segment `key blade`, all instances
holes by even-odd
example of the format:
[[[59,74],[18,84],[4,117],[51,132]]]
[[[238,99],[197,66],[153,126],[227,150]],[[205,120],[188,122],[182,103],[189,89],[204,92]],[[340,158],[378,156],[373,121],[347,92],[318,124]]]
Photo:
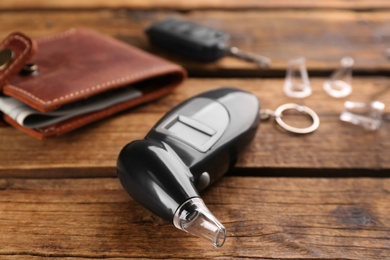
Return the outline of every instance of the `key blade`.
[[[242,51],[236,47],[232,47],[228,50],[228,54],[231,56],[247,61],[255,63],[261,67],[262,68],[267,68],[270,66],[271,62],[272,61],[268,58],[267,57],[252,53]]]

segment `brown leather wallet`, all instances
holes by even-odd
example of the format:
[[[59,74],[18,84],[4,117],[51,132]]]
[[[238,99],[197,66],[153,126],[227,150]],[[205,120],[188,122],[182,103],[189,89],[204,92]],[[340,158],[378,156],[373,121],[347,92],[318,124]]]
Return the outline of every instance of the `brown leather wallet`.
[[[161,97],[169,93],[185,79],[186,73],[182,67],[147,53],[134,47],[89,29],[72,29],[65,32],[34,40],[20,33],[14,33],[8,36],[0,45],[0,51],[5,49],[9,59],[0,61],[0,87],[4,97],[11,97],[25,104],[41,113],[49,113],[93,98],[103,101],[113,93],[123,99],[119,91],[130,87],[138,93],[136,96],[93,112],[88,112],[48,126],[34,128],[23,126],[13,117],[3,114],[4,120],[15,127],[24,131],[39,139],[60,135],[92,122],[106,117],[123,110]],[[29,71],[32,67],[36,69]]]

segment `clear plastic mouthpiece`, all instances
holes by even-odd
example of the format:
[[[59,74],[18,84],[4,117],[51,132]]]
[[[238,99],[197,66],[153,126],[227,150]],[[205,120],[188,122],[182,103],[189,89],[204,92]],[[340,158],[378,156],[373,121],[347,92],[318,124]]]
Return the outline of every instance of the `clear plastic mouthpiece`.
[[[183,203],[176,211],[173,220],[173,224],[179,229],[189,233],[195,236],[200,237],[205,239],[217,248],[221,248],[224,243],[226,238],[226,229],[215,217],[208,209],[201,198],[192,198]]]

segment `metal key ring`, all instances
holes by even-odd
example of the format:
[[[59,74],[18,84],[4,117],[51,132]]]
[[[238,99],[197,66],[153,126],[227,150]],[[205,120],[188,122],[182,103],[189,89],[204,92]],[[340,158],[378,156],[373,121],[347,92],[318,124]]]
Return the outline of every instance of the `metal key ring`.
[[[289,104],[284,104],[280,106],[275,110],[274,115],[276,122],[284,129],[289,132],[297,134],[306,134],[310,133],[314,131],[319,127],[320,121],[318,115],[313,110],[306,106],[296,104],[292,103],[287,103]],[[312,123],[309,127],[301,128],[291,126],[286,123],[282,120],[282,116],[284,111],[288,110],[289,109],[293,109],[301,113],[303,113],[309,115],[313,122]]]

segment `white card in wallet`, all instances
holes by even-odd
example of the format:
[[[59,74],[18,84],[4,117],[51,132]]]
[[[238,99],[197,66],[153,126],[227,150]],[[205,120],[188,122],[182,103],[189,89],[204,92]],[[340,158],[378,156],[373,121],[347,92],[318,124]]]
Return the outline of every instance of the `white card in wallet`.
[[[105,109],[129,100],[142,96],[142,92],[136,89],[129,87],[125,88],[122,88],[110,91],[110,95],[98,95],[85,100],[79,101],[62,107],[56,110],[47,113],[43,113],[33,108],[32,108],[16,99],[6,96],[0,96],[0,110],[21,125],[28,128],[40,128],[55,124],[77,116]]]

